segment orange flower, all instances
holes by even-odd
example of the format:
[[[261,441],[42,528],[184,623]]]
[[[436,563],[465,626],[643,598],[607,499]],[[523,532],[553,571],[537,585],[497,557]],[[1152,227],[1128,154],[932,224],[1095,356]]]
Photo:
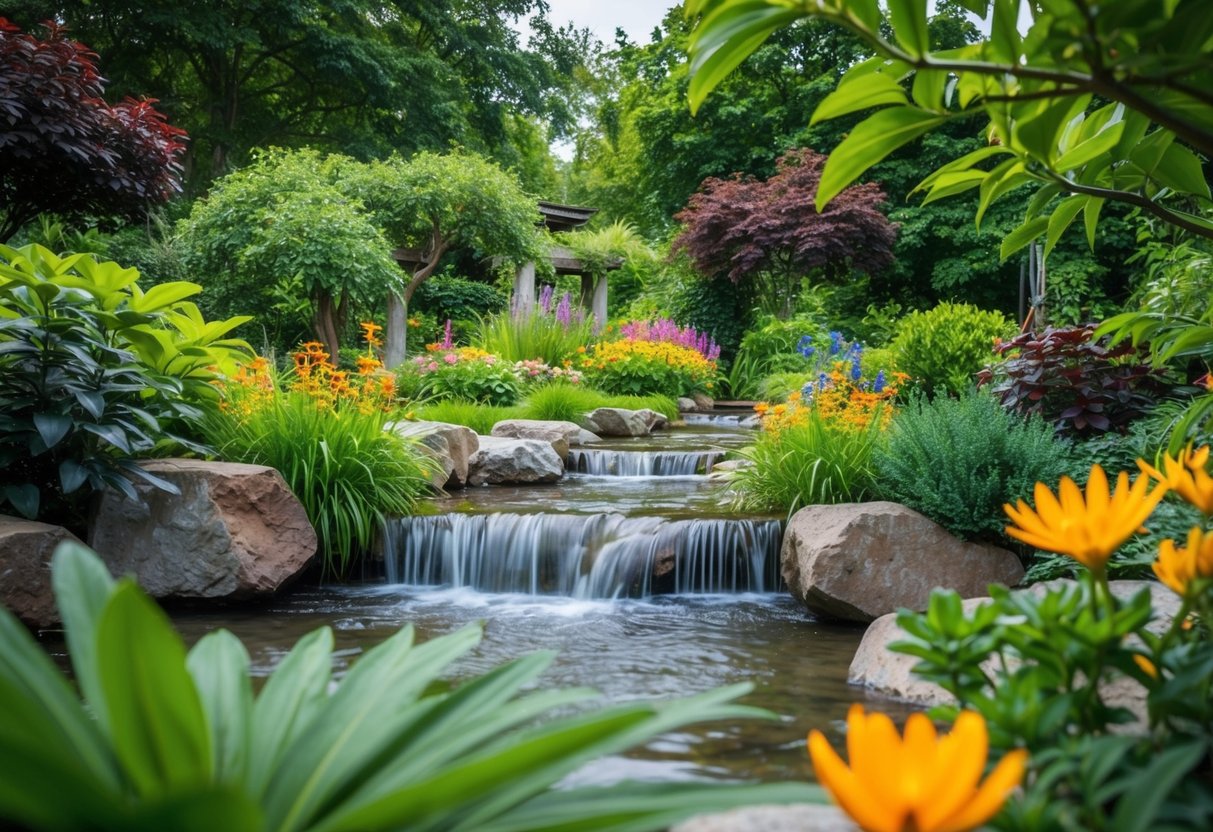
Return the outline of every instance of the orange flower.
[[[1138,461],[1139,468],[1178,493],[1181,497],[1207,515],[1213,515],[1213,479],[1207,469],[1210,453],[1209,445],[1195,450],[1190,447],[1181,452],[1178,458],[1164,457],[1163,464],[1165,474],[1149,465],[1143,460]]]
[[[1198,580],[1213,577],[1213,533],[1206,534],[1197,526],[1189,531],[1186,548],[1177,549],[1174,540],[1166,539],[1160,544],[1158,557],[1153,566],[1153,570],[1160,581],[1182,596],[1192,592]]]

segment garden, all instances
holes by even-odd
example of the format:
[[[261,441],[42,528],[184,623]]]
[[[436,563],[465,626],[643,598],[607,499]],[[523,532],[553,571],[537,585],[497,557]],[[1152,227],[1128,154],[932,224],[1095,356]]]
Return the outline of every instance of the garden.
[[[0,717],[0,828],[40,830],[751,830],[1198,830],[1213,827],[1213,243],[1213,20],[1200,0],[805,0],[685,0],[642,42],[565,25],[560,2],[485,0],[417,7],[275,1],[260,6],[17,2],[0,17]]]

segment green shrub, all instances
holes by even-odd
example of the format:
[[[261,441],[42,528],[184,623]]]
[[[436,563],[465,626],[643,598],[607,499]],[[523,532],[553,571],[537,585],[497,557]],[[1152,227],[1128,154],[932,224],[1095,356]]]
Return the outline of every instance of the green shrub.
[[[820,349],[829,342],[825,330],[815,317],[801,315],[784,320],[767,316],[756,327],[745,334],[728,373],[728,383],[731,394],[736,398],[751,398],[759,395],[758,386],[765,377],[775,374],[802,371],[807,365],[802,349],[805,336]]]
[[[886,444],[876,456],[880,496],[913,508],[962,538],[1006,542],[1002,531],[1007,522],[1002,505],[1031,496],[1036,481],[1053,482],[1070,469],[1070,446],[1055,437],[1052,427],[1037,417],[1026,419],[1004,409],[990,394],[970,391],[956,399],[941,397],[928,401],[920,397],[895,413]]]
[[[492,427],[499,421],[507,419],[527,418],[520,407],[510,407],[496,406],[460,399],[447,399],[430,403],[417,408],[413,412],[416,419],[426,421],[435,421],[463,425],[482,435],[490,434]]]
[[[945,302],[926,312],[915,311],[903,318],[891,347],[894,352],[897,368],[908,375],[929,395],[940,393],[958,393],[971,386],[975,375],[995,358],[994,347],[998,340],[1011,336],[1014,332],[1013,324],[1000,312],[982,310],[972,305]]]
[[[502,311],[508,306],[508,298],[505,293],[490,284],[455,276],[437,275],[422,283],[411,298],[409,308],[409,315],[428,314],[442,324],[449,319],[455,322],[471,322]]]
[[[260,406],[247,409],[230,407],[213,415],[205,424],[206,435],[223,459],[277,468],[304,507],[317,534],[324,571],[339,577],[346,575],[353,564],[368,553],[386,518],[409,513],[427,490],[432,461],[405,440],[384,429],[386,415],[378,411],[361,412],[355,407],[322,408],[306,393],[288,392],[269,396]]]
[[[517,402],[522,388],[521,380],[511,364],[490,355],[464,358],[448,363],[440,356],[435,363],[431,358],[421,369],[434,368],[423,373],[421,391],[424,396],[462,399],[497,406],[510,406]]]
[[[215,404],[218,394],[210,383],[235,356],[247,354],[247,344],[225,336],[246,318],[206,322],[187,299],[202,290],[198,285],[184,282],[162,284],[143,292],[137,284],[139,272],[83,254],[60,258],[42,246],[32,245],[19,249],[0,245],[0,505],[31,518],[40,517],[80,528],[85,499],[91,491],[113,486],[134,499],[133,480],[142,480],[171,491],[173,486],[144,472],[133,460],[176,442],[202,451],[183,434],[196,435],[196,426],[203,413],[197,405]]]
[[[815,373],[803,372],[778,372],[761,379],[756,386],[755,393],[758,400],[773,403],[785,402],[790,394],[802,390],[805,384],[816,378]],[[803,365],[807,363],[803,357],[797,356]]]
[[[736,501],[739,508],[754,510],[779,510],[791,514],[805,505],[857,502],[870,498],[874,492],[876,474],[872,456],[882,440],[880,420],[875,418],[863,431],[849,428],[825,419],[810,408],[804,422],[778,431],[764,431],[753,445],[741,450],[738,455],[753,464],[735,470],[730,481],[738,493]]]
[[[0,827],[37,831],[87,829],[99,832],[216,829],[232,832],[317,832],[321,830],[537,830],[546,829],[661,830],[694,813],[750,803],[792,802],[819,799],[819,791],[807,785],[732,786],[674,783],[551,788],[593,759],[615,754],[697,721],[775,716],[733,701],[750,689],[745,684],[661,704],[628,703],[587,710],[593,690],[549,690],[538,681],[555,656],[551,653],[530,654],[460,683],[451,683],[452,665],[478,645],[482,631],[475,625],[418,644],[413,627],[404,628],[357,660],[349,672],[334,678],[333,632],[325,626],[301,639],[255,692],[247,648],[226,629],[208,634],[189,651],[163,612],[130,578],[115,583],[98,557],[80,545],[61,545],[52,560],[53,584],[63,619],[74,678],[71,682],[9,611],[0,609],[0,706],[6,716],[0,746],[5,789],[0,789]]]

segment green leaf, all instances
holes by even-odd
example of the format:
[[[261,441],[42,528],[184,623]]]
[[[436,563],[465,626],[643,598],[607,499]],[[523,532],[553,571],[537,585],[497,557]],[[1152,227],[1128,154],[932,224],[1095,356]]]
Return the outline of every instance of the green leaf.
[[[810,125],[869,108],[889,104],[907,104],[906,92],[897,81],[883,72],[874,72],[859,76],[849,82],[845,80],[832,92],[823,99],[814,111],[810,120]]]
[[[897,149],[947,120],[947,116],[940,116],[907,106],[880,110],[858,124],[830,155],[822,174],[815,201],[817,209],[821,211],[831,199],[843,190],[867,170]]]
[[[65,437],[72,427],[74,422],[70,415],[61,413],[38,412],[33,415],[33,422],[40,437],[48,450],[54,447]]]
[[[1155,821],[1160,809],[1174,788],[1195,769],[1208,752],[1208,744],[1203,741],[1176,742],[1154,754],[1148,767],[1138,775],[1134,784],[1128,789],[1117,803],[1116,811],[1111,820],[1110,828],[1123,832],[1147,832]]]
[[[126,773],[141,796],[150,798],[203,785],[211,780],[213,769],[209,734],[197,690],[185,667],[186,649],[163,612],[130,580],[117,584],[98,620],[96,637],[100,684],[105,700],[112,743]]]
[[[1119,141],[1124,129],[1124,121],[1117,121],[1091,138],[1081,142],[1070,150],[1061,155],[1053,165],[1054,169],[1063,173],[1083,166],[1111,150]]]
[[[927,20],[927,0],[887,0],[889,20],[897,40],[906,51],[916,57],[924,55],[930,48],[930,35]]]
[[[692,33],[688,46],[690,57],[690,78],[688,93],[692,113],[696,112],[709,93],[776,30],[790,24],[804,15],[800,10],[762,0],[741,0],[737,2],[722,4],[710,10]]]
[[[1099,215],[1102,207],[1105,201],[1103,198],[1089,198],[1084,207],[1084,223],[1087,240],[1090,248],[1093,250],[1095,246],[1095,239]]]
[[[1024,247],[1048,230],[1049,218],[1045,217],[1038,217],[1019,226],[1005,237],[1000,247],[1000,260],[1005,261],[1008,257]]]
[[[1083,210],[1089,197],[1081,195],[1074,195],[1063,200],[1048,219],[1046,241],[1043,254],[1046,259],[1063,233],[1070,225],[1076,217],[1079,211]]]
[[[34,484],[25,483],[16,485],[4,485],[4,493],[5,497],[15,510],[28,519],[38,519],[40,503],[40,491]]]
[[[1200,158],[1189,149],[1181,145],[1172,143],[1164,151],[1150,176],[1159,183],[1180,193],[1196,194],[1207,199],[1211,196],[1209,186],[1205,178]]]
[[[103,729],[108,732],[108,713],[100,680],[97,640],[98,623],[115,586],[108,569],[95,553],[79,543],[65,541],[57,547],[52,557],[52,585],[63,624],[72,667],[87,704]]]
[[[249,678],[249,656],[242,643],[227,630],[219,630],[203,637],[188,654],[187,667],[194,680],[208,724],[214,754],[216,780],[242,785],[248,768],[252,728],[253,693]]]
[[[202,287],[198,284],[182,281],[173,281],[152,286],[145,294],[136,286],[132,286],[132,293],[129,303],[129,308],[135,311],[142,312],[158,311],[202,292]]]

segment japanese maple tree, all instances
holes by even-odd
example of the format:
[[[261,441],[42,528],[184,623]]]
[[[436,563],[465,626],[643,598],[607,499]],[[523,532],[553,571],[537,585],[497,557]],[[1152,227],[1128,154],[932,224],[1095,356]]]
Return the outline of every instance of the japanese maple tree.
[[[167,123],[152,101],[128,99],[113,105],[104,100],[105,81],[96,67],[96,55],[83,45],[65,36],[63,29],[52,22],[44,22],[45,38],[26,33],[0,16],[0,241],[6,240],[38,214],[50,211],[62,216],[99,215],[136,215],[150,205],[164,202],[180,191],[185,132]]]
[[[707,178],[676,218],[684,227],[674,242],[674,249],[685,251],[705,276],[727,275],[733,282],[752,281],[766,307],[782,316],[789,313],[804,277],[835,281],[851,273],[875,274],[893,264],[896,227],[879,210],[886,197],[879,185],[868,183],[847,188],[819,212],[813,203],[826,157],[807,148],[786,153],[777,163],[777,173],[765,181],[737,176],[729,179]]]

